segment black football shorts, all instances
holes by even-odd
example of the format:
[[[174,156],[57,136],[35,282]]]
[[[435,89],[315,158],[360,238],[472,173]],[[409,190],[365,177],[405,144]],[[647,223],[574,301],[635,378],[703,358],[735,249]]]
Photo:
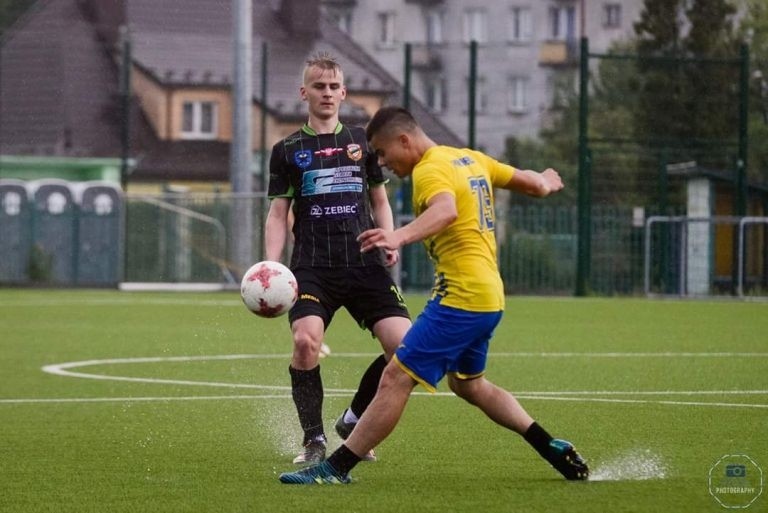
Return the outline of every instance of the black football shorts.
[[[292,270],[298,282],[299,299],[289,312],[289,322],[293,323],[297,319],[311,315],[322,317],[326,330],[338,308],[344,307],[361,327],[369,330],[379,320],[389,317],[401,317],[410,318],[405,302],[398,288],[385,267],[376,265],[367,267],[333,268],[299,267]]]

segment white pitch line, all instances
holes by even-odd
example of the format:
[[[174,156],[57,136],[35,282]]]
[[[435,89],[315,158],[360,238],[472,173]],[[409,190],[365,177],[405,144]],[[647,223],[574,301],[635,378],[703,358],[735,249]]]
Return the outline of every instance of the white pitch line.
[[[209,396],[176,396],[156,397],[70,398],[34,398],[0,399],[0,405],[7,404],[40,404],[63,403],[108,403],[202,401],[274,399],[290,399],[290,394],[283,395],[231,395]],[[593,402],[639,404],[654,404],[676,406],[694,406],[740,408],[753,408],[764,409],[768,408],[768,404],[677,401],[663,401],[624,399],[543,396],[537,395],[516,395],[517,399],[532,400],[548,400],[578,402]],[[421,396],[454,397],[452,392],[438,392],[434,394],[423,392],[414,392],[414,395]],[[326,393],[325,397],[348,397],[353,391],[344,394],[334,393]]]
[[[674,401],[664,400],[621,399],[586,397],[563,397],[551,396],[529,395],[522,395],[514,394],[518,399],[537,400],[551,400],[562,401],[585,402],[619,403],[636,404],[652,404],[682,406],[711,406],[741,408],[768,408],[768,404],[731,403],[715,402]]]
[[[56,375],[88,379],[175,385],[287,391],[289,386],[268,385],[222,382],[198,381],[133,377],[71,371],[70,369],[90,366],[141,363],[179,362],[200,361],[254,359],[287,359],[291,356],[287,354],[232,354],[228,355],[147,357],[100,359],[70,362],[47,365],[41,368],[44,372]],[[676,391],[672,390],[652,391],[620,391],[616,390],[604,391],[585,390],[581,391],[521,391],[516,393],[542,396],[549,395],[557,396],[568,395],[739,395],[755,395],[768,394],[768,390],[715,390],[711,391],[693,390]],[[493,355],[506,357],[525,356],[557,356],[583,353],[493,353]],[[375,353],[334,353],[335,357],[372,357]],[[727,353],[661,353],[666,354],[691,356],[714,355],[720,357]],[[328,388],[327,393],[348,393],[353,391],[346,389],[338,389]],[[659,353],[626,353],[634,356],[645,355],[657,356]],[[597,355],[609,355],[613,358],[622,353],[593,353]],[[730,353],[741,356],[747,353]],[[760,355],[765,353],[754,353]]]
[[[192,386],[201,386],[243,389],[254,389],[291,392],[289,386],[147,378],[76,372],[69,369],[100,365],[108,365],[138,363],[182,362],[220,360],[259,359],[286,359],[291,356],[287,354],[232,354],[226,355],[115,358],[88,360],[47,365],[41,368],[45,372],[56,375],[89,379]],[[672,390],[650,391],[584,390],[580,391],[524,391],[514,392],[518,397],[533,400],[552,400],[586,402],[653,404],[755,408],[768,408],[768,405],[758,404],[610,398],[595,396],[638,396],[753,395],[768,395],[768,390],[705,390],[676,391]],[[522,352],[518,353],[492,353],[493,356],[510,357],[595,357],[617,358],[622,356],[637,357],[768,357],[768,353],[740,353],[736,352],[698,353],[687,352],[683,353],[613,353],[536,353]],[[127,398],[0,399],[0,404],[70,402],[166,401],[234,399],[271,399],[291,397],[287,395],[241,395]],[[326,389],[326,396],[349,396],[355,390],[343,389]],[[335,353],[335,357],[372,357],[375,353]],[[434,395],[416,391],[414,395],[453,396],[452,392],[439,392]]]
[[[768,390],[697,390],[679,391],[671,390],[649,391],[630,391],[612,390],[608,391],[604,390],[586,390],[582,391],[526,391],[514,392],[517,394],[530,394],[540,396],[546,396],[550,395],[554,396],[573,395],[586,396],[595,395],[668,395],[764,395],[768,395]]]
[[[119,298],[115,297],[105,297],[103,298],[69,298],[64,300],[52,299],[22,299],[14,300],[8,299],[0,301],[0,307],[49,307],[90,306],[107,307],[111,306],[152,305],[193,306],[211,306],[244,308],[240,299],[202,299],[164,298],[142,298],[140,302],[130,297]]]
[[[595,358],[673,358],[677,357],[686,358],[718,358],[741,357],[768,357],[768,352],[495,352],[489,354],[489,357],[495,356],[510,357],[533,357],[556,358],[576,358],[580,357]]]

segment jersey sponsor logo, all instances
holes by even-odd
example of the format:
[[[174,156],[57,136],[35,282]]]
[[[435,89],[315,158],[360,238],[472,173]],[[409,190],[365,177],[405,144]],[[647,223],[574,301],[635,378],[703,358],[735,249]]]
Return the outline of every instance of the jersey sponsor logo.
[[[363,154],[361,146],[358,144],[349,144],[346,149],[348,158],[354,161],[358,161],[362,158]]]
[[[294,161],[299,168],[303,169],[307,169],[311,165],[312,161],[312,152],[308,150],[299,150],[294,153]]]
[[[327,206],[313,205],[310,209],[309,215],[314,218],[329,217],[333,218],[348,217],[356,215],[358,211],[358,206],[355,204],[350,204],[346,205],[333,205]]]
[[[452,161],[452,164],[457,167],[463,167],[471,165],[475,163],[475,162],[471,157],[467,156],[464,156],[459,158]]]
[[[360,174],[360,166],[341,166],[343,167],[312,170],[305,172],[302,177],[302,185],[301,192],[302,196],[309,196],[321,194],[348,192],[363,192],[363,180]]]
[[[319,156],[322,158],[327,158],[344,152],[344,148],[337,148],[330,147],[324,148],[316,151],[313,153],[317,156]]]

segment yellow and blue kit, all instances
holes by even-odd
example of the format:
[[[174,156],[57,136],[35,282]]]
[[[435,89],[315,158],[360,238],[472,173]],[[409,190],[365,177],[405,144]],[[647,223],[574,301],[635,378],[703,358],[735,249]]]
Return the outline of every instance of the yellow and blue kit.
[[[427,150],[413,171],[413,205],[416,216],[425,211],[429,200],[439,193],[450,193],[455,199],[458,216],[449,226],[423,241],[435,268],[435,280],[431,298],[396,352],[395,360],[411,377],[431,391],[448,371],[461,379],[470,379],[484,374],[489,341],[504,309],[504,292],[496,258],[495,219],[493,188],[507,185],[516,169],[477,151],[443,146],[435,146]]]

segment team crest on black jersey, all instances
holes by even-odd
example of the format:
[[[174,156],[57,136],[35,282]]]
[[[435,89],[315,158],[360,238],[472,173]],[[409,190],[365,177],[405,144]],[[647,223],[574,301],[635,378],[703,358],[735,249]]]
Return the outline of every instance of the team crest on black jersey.
[[[308,150],[299,150],[294,153],[294,161],[299,168],[303,169],[307,169],[311,165],[312,161],[312,152]]]
[[[360,160],[362,157],[362,149],[359,144],[353,143],[346,146],[347,155],[351,160],[356,161]]]
[[[323,158],[329,158],[334,156],[344,151],[344,149],[340,148],[328,147],[315,151],[314,154]]]

